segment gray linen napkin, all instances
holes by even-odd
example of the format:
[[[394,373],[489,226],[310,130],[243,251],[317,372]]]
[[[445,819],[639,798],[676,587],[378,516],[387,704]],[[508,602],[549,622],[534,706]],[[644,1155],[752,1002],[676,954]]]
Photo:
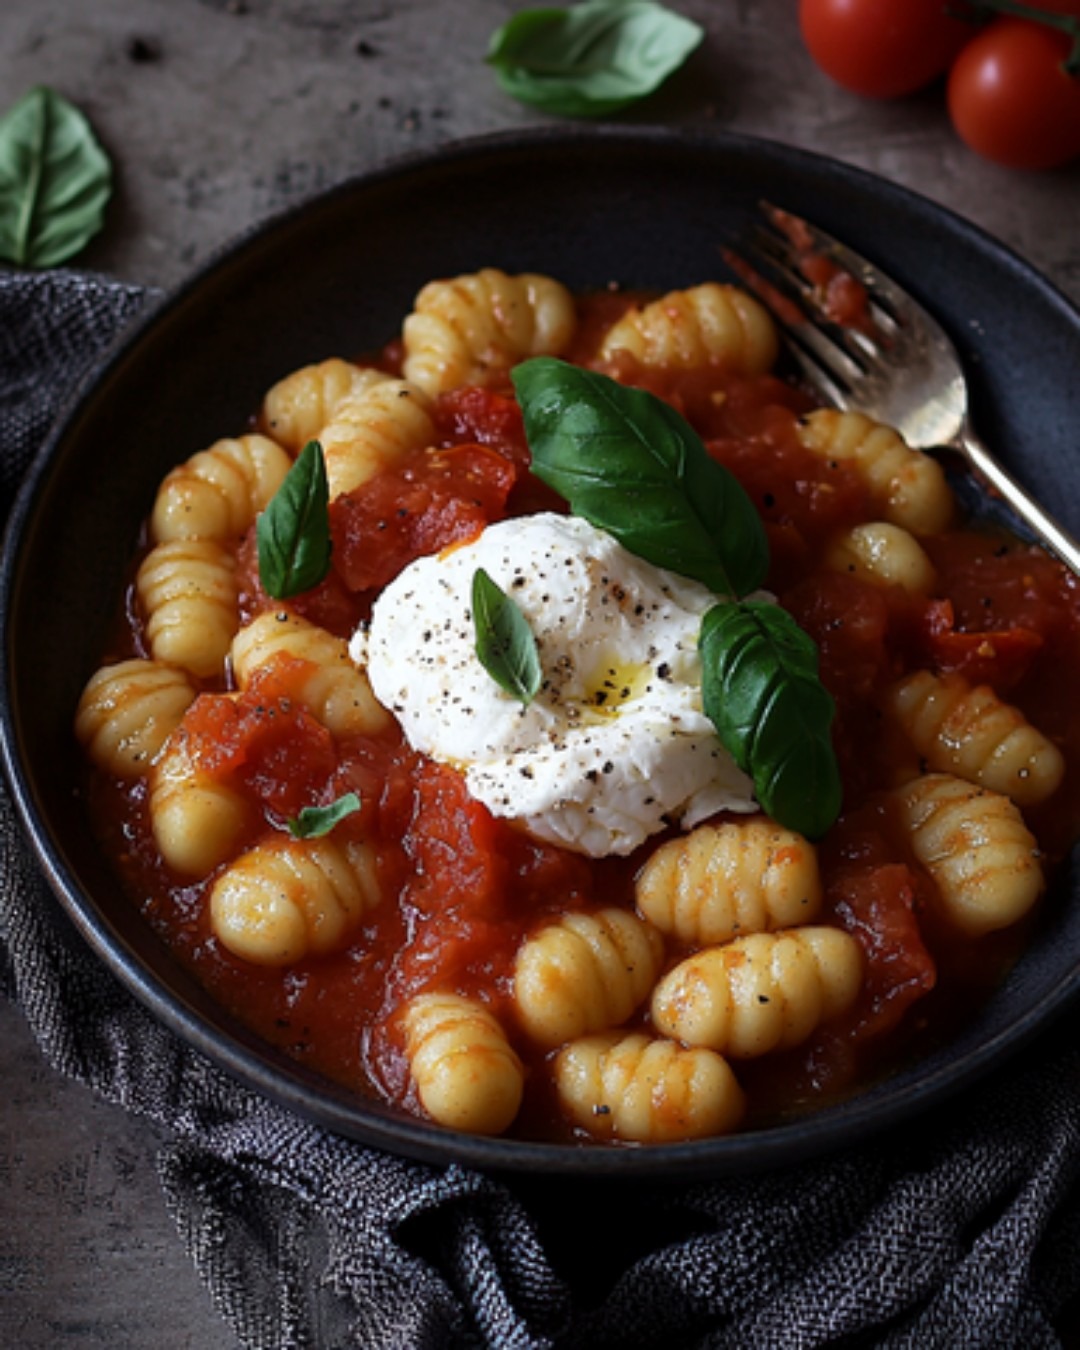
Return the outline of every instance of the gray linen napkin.
[[[10,804],[0,791],[0,992],[17,1001],[51,1064],[163,1128],[160,1180],[186,1246],[242,1345],[263,1350],[436,1350],[484,1347],[562,1350],[811,1347],[1051,1347],[1063,1345],[1070,1311],[1080,1312],[1080,1018],[1065,1018],[1025,1057],[914,1126],[833,1158],[771,1174],[709,1183],[595,1188],[553,1179],[499,1179],[395,1159],[324,1132],[241,1086],[165,1030],[91,955],[48,891],[31,859]],[[111,338],[148,299],[148,293],[70,271],[41,276],[0,274],[0,502],[6,517],[17,485],[66,393]]]

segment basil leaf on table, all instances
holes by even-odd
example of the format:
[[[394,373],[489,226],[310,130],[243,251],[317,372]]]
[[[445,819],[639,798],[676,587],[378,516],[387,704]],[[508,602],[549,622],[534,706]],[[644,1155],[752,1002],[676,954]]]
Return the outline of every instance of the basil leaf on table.
[[[348,792],[327,806],[302,808],[296,817],[287,822],[289,832],[295,839],[306,839],[324,837],[343,819],[359,810],[361,806],[360,797],[354,792]]]
[[[829,731],[835,711],[833,700],[819,680],[817,650],[812,640],[781,607],[765,603],[746,601],[736,604],[719,603],[705,614],[698,643],[702,662],[702,696],[705,713],[713,721],[721,741],[738,764],[753,780],[757,799],[767,813],[782,824],[814,839],[825,833],[840,811],[842,789]]]
[[[329,569],[332,544],[328,516],[328,485],[322,448],[318,441],[310,441],[304,448],[271,501],[259,517],[256,528],[260,581],[267,594],[276,599],[285,599],[312,588],[324,579]]]
[[[494,33],[486,56],[503,91],[519,101],[549,113],[573,117],[600,116],[620,110],[652,93],[682,64],[703,38],[703,28],[652,0],[589,0],[571,7],[530,9],[518,13]]]
[[[44,86],[36,86],[0,117],[0,259],[22,266],[41,268],[56,266],[77,254],[102,227],[105,207],[112,192],[112,166],[82,112],[56,92]]]
[[[472,610],[476,641],[476,654],[482,665],[499,687],[526,705],[532,701],[541,686],[542,676],[536,641],[525,617],[520,610],[482,567],[474,573],[472,588]]]
[[[675,410],[656,396],[554,358],[540,357],[519,364],[511,374],[523,415],[534,473],[567,500],[574,513],[614,536],[627,549],[655,565],[699,581],[718,594],[737,598],[761,586],[769,564],[768,540],[761,519],[739,481],[709,455],[697,434]]]

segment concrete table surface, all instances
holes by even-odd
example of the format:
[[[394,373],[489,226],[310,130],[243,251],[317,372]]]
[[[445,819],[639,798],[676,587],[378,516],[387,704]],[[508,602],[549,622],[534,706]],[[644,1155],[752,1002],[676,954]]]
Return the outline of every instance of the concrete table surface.
[[[478,0],[0,0],[0,108],[37,83],[51,85],[86,110],[117,166],[117,188],[105,231],[75,263],[131,281],[170,287],[219,246],[281,207],[388,158],[473,134],[538,124],[543,118],[503,96],[482,60],[490,33],[519,5]],[[77,1345],[86,1350],[224,1350],[236,1343],[201,1286],[163,1204],[155,1170],[155,1130],[58,1076],[44,1063],[17,1008],[1,1003],[0,1025],[0,1349],[43,1350]],[[633,116],[639,121],[711,126],[758,135],[826,153],[918,190],[983,227],[1027,258],[1076,301],[1080,297],[1080,163],[1062,171],[1027,176],[979,160],[958,141],[949,127],[940,87],[889,105],[865,102],[828,83],[802,49],[792,0],[678,0],[676,7],[705,26],[708,38],[678,77]]]

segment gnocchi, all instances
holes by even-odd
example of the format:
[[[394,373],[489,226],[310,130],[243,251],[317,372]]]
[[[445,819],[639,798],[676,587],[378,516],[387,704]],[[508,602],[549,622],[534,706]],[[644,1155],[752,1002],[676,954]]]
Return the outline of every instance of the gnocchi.
[[[889,692],[886,705],[929,768],[951,774],[1006,795],[1021,807],[1037,804],[1053,795],[1064,777],[1064,759],[1059,749],[1028,722],[1022,713],[999,698],[988,685],[973,686],[958,673],[939,677],[923,669],[903,678]]]
[[[916,535],[938,533],[948,525],[954,510],[952,494],[939,463],[930,456],[909,448],[897,431],[857,412],[823,409],[812,412],[800,423],[799,438],[804,447],[824,459],[852,463],[867,486],[872,504],[885,520]]]
[[[238,790],[201,770],[193,760],[182,722],[166,743],[151,772],[148,797],[151,827],[156,846],[165,862],[175,871],[184,877],[205,877],[227,859],[254,826],[256,809]]]
[[[149,525],[153,542],[188,539],[236,540],[248,529],[279,488],[292,464],[284,448],[263,435],[252,434],[218,441],[166,475],[157,495]]]
[[[317,720],[337,736],[372,735],[387,729],[391,718],[376,700],[364,672],[350,660],[347,643],[285,608],[263,611],[237,633],[230,650],[232,668],[240,689],[247,686],[256,670],[276,659],[286,658],[303,663],[296,687],[298,698]]]
[[[431,397],[456,386],[484,383],[504,375],[513,364],[528,356],[561,354],[570,343],[577,325],[573,299],[562,284],[547,276],[527,273],[512,277],[493,267],[476,273],[428,283],[417,295],[412,313],[404,320],[404,377]]]
[[[421,450],[432,445],[436,435],[427,399],[416,386],[405,381],[384,377],[374,381],[339,404],[331,420],[318,435],[324,451],[329,492],[332,499],[352,491],[379,472],[404,458],[411,450]]]
[[[499,1134],[509,1126],[519,1110],[524,1090],[524,1070],[495,1015],[476,1000],[452,994],[427,993],[410,1000],[403,1015],[407,1059],[420,1102],[432,1119],[449,1128],[480,1134]]]
[[[211,927],[219,942],[235,955],[262,966],[288,966],[310,955],[322,955],[341,948],[368,912],[377,904],[380,896],[375,857],[369,846],[351,841],[341,846],[329,839],[299,839],[277,836],[253,846],[222,871],[211,888],[209,906]]]
[[[643,364],[693,370],[717,361],[743,375],[758,375],[770,369],[777,359],[779,347],[775,325],[767,310],[752,295],[736,287],[709,283],[685,290],[674,291],[640,308],[633,308],[608,331],[600,348],[600,357],[609,362],[624,351]]]
[[[1025,824],[1019,810],[1008,797],[947,774],[928,774],[915,779],[896,794],[900,815],[916,856],[935,881],[947,918],[968,936],[980,936],[1015,924],[1032,908],[1045,886],[1037,843]]]
[[[369,367],[362,367],[336,357],[301,368],[278,381],[266,394],[259,419],[267,435],[295,457],[330,424],[340,406],[390,376]]]
[[[925,596],[932,592],[936,578],[935,569],[925,551],[911,533],[897,525],[884,521],[874,521],[857,525],[832,540],[826,554],[825,564],[833,570],[847,573],[879,585],[893,585],[914,596]]]
[[[514,998],[518,1017],[530,1038],[551,1048],[582,1034],[621,1024],[647,996],[654,983],[663,957],[663,941],[657,929],[628,911],[612,908],[593,913],[570,913],[527,940],[517,954],[514,969]]]
[[[850,1008],[862,987],[862,959],[859,944],[849,933],[829,926],[809,926],[772,934],[755,934],[700,951],[679,964],[657,984],[650,1007],[654,1024],[664,1034],[688,1044],[704,1046],[741,1060],[799,1045],[820,1025]]]
[[[221,672],[239,622],[238,601],[234,554],[214,539],[176,539],[159,544],[145,557],[136,577],[136,590],[146,617],[146,634],[155,660],[184,667],[197,677],[209,677]]]
[[[764,817],[699,826],[689,834],[667,841],[644,863],[635,880],[635,895],[638,909],[656,927],[688,944],[713,945],[742,934],[788,927],[813,920],[821,909],[822,891],[815,849],[803,837]]]
[[[641,1033],[607,1033],[571,1041],[559,1052],[553,1069],[560,1104],[577,1126],[593,1137],[647,1143],[661,1143],[718,1136],[737,1128],[745,1112],[745,1096],[727,1060],[709,1049],[682,1047],[669,1040],[653,1038]]]
[[[75,722],[76,735],[95,764],[108,773],[124,777],[137,777],[147,772],[197,693],[187,673],[175,667],[145,658],[133,658],[100,668],[89,680],[80,699]]]

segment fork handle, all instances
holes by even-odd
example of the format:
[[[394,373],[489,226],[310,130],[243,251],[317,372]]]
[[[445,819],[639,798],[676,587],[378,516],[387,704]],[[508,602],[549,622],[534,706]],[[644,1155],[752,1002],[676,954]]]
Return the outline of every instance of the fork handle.
[[[965,427],[950,446],[960,453],[979,477],[1000,495],[1018,517],[1032,529],[1046,548],[1074,572],[1080,575],[1080,544],[1034,500],[1020,484],[1006,471],[972,430]]]

